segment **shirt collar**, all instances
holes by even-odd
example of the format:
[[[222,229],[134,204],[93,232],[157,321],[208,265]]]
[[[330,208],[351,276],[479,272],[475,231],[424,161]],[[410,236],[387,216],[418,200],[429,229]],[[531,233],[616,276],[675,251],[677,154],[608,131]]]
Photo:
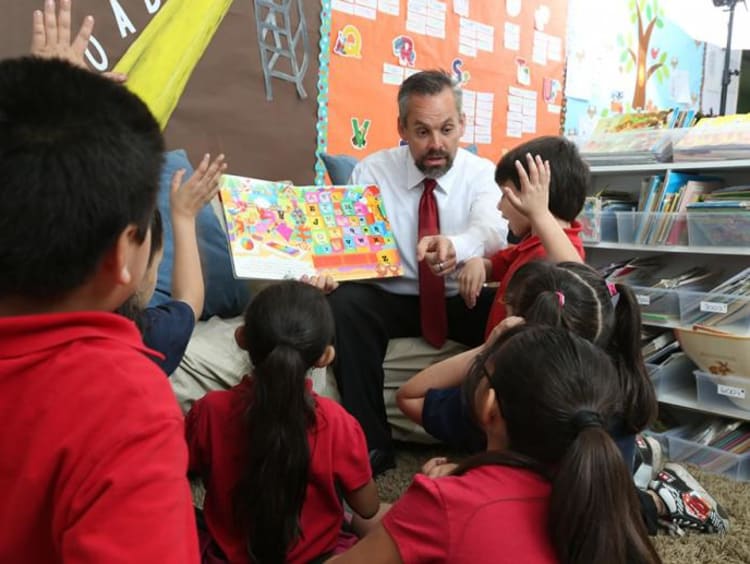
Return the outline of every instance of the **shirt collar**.
[[[459,177],[458,169],[460,168],[464,157],[464,149],[459,148],[451,168],[446,174],[437,179],[437,189],[445,193],[449,193],[452,187],[456,182]],[[417,168],[413,158],[407,146],[404,146],[406,150],[407,186],[409,190],[422,186],[422,183],[425,177],[423,173]]]

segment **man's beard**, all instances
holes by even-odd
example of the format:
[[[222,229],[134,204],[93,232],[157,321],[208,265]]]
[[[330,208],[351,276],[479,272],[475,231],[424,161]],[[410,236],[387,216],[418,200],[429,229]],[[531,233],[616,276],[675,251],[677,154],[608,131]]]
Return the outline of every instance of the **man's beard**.
[[[431,151],[415,162],[416,165],[419,170],[424,173],[427,178],[437,179],[449,171],[453,164],[454,158],[449,153],[441,151]],[[424,164],[428,158],[445,158],[445,164],[440,166],[431,166],[429,167]]]

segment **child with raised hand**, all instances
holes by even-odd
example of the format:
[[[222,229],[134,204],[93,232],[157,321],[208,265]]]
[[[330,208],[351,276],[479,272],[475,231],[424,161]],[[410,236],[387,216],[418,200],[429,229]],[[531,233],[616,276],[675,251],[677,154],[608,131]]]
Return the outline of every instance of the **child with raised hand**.
[[[194,404],[185,421],[190,457],[190,472],[203,479],[206,489],[204,518],[214,544],[230,562],[307,562],[335,551],[344,515],[340,494],[360,517],[371,518],[379,509],[377,489],[371,475],[366,443],[360,425],[338,403],[313,393],[308,374],[312,368],[328,366],[335,358],[333,317],[323,292],[309,283],[286,281],[267,287],[255,296],[246,313],[245,324],[236,331],[237,345],[248,351],[254,371],[231,390],[211,392]]]
[[[169,385],[145,354],[140,335],[131,322],[113,313],[136,289],[146,271],[152,218],[164,145],[159,125],[141,100],[120,85],[63,61],[30,57],[0,61],[0,232],[0,411],[4,427],[0,437],[0,487],[5,494],[0,509],[0,562],[134,562],[197,563],[197,543],[191,497],[185,474],[187,459],[183,419]]]
[[[609,422],[618,416],[620,406],[617,370],[603,349],[563,328],[522,325],[505,332],[473,361],[466,386],[471,410],[486,436],[487,450],[463,463],[448,476],[434,479],[418,474],[405,494],[385,516],[378,527],[335,562],[401,563],[422,562],[449,562],[453,564],[541,563],[588,564],[593,562],[654,564],[661,561],[649,540],[640,515],[630,473],[608,431]]]
[[[174,248],[171,300],[154,307],[147,307],[155,289],[158,271],[163,255],[163,227],[160,212],[156,209],[152,223],[152,236],[148,270],[138,290],[118,312],[135,320],[142,332],[144,343],[150,348],[162,354],[164,359],[154,357],[155,361],[168,376],[177,368],[183,356],[197,319],[202,314],[204,299],[204,283],[196,233],[196,215],[218,192],[220,178],[227,166],[222,153],[212,161],[207,153],[193,175],[183,184],[185,169],[180,169],[174,174],[171,182],[170,209]]]

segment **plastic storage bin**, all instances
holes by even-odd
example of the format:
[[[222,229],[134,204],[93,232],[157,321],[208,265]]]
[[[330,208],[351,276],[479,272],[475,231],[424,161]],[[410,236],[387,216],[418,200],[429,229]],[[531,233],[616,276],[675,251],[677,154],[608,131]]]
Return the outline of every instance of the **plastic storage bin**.
[[[694,372],[697,366],[682,352],[678,352],[668,357],[665,361],[660,364],[645,364],[651,378],[657,397],[672,393],[685,388],[691,388],[695,385]]]
[[[694,371],[697,389],[697,396],[699,407],[718,410],[736,407],[747,411],[750,417],[750,378],[736,375],[716,375],[700,371]]]
[[[750,210],[744,211],[717,211],[710,212],[697,212],[689,211],[687,215],[688,235],[689,246],[750,246]]]
[[[698,326],[703,328],[714,329],[725,333],[739,336],[750,335],[750,296],[729,295],[715,292],[701,292],[681,291],[679,296],[680,316],[679,315],[681,325],[688,327]]]
[[[697,465],[707,472],[724,475],[734,480],[746,481],[750,480],[750,453],[737,454],[709,446],[699,444],[681,436],[689,427],[679,427],[665,433],[667,439],[669,459],[676,462],[685,462]]]
[[[689,239],[685,218],[685,214],[656,212],[632,212],[622,211],[615,213],[617,220],[618,241],[623,244],[642,245],[663,245],[667,246],[686,245]]]
[[[633,285],[631,288],[640,307],[643,320],[650,323],[669,325],[675,325],[680,322],[681,314],[680,297],[678,292],[673,290],[669,290]]]

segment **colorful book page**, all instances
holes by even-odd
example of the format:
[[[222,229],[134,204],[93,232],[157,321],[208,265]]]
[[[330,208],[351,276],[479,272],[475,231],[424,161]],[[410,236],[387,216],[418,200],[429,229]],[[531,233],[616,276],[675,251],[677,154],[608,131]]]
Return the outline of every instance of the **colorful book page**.
[[[402,271],[400,258],[390,224],[386,216],[379,189],[373,185],[331,186],[300,186],[224,174],[221,181],[220,194],[235,276],[239,278],[275,279],[298,278],[303,275],[328,274],[338,281],[401,276]]]

